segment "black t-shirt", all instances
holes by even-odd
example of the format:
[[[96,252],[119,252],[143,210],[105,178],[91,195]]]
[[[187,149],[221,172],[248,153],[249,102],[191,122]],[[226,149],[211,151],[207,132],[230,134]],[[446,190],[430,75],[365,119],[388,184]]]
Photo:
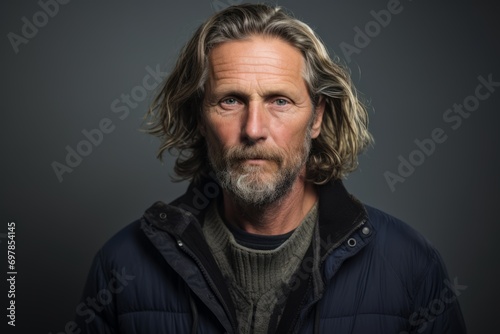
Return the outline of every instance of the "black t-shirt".
[[[233,235],[237,243],[245,247],[258,250],[272,250],[278,248],[282,244],[293,234],[294,230],[284,234],[278,235],[262,235],[250,233],[243,230],[226,222],[226,225]]]

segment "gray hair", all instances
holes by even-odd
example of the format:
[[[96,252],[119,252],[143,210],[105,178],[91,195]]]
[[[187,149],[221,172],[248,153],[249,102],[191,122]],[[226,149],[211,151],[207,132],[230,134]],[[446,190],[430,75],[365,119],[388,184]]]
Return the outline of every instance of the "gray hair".
[[[161,159],[166,150],[178,155],[174,170],[180,180],[189,179],[197,180],[210,172],[206,143],[199,130],[205,83],[208,76],[209,64],[208,57],[211,50],[219,44],[230,41],[247,39],[257,35],[279,38],[301,51],[305,60],[305,71],[303,75],[313,104],[316,105],[321,99],[325,99],[325,109],[320,135],[313,140],[311,152],[307,164],[307,180],[316,184],[323,184],[334,179],[343,178],[350,172],[356,169],[358,164],[358,156],[373,140],[368,130],[368,116],[365,107],[358,97],[348,72],[330,57],[327,50],[319,38],[308,25],[296,19],[280,7],[266,5],[244,4],[230,7],[213,15],[204,23],[198,29],[182,50],[174,68],[166,80],[146,115],[147,121],[147,132],[160,138],[161,142],[157,157]]]

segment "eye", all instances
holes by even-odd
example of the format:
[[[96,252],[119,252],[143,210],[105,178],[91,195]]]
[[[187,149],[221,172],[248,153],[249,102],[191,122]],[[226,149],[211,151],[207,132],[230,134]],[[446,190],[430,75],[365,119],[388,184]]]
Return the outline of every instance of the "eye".
[[[239,102],[238,101],[236,98],[230,97],[228,98],[226,98],[221,101],[221,104],[228,105],[235,105]]]
[[[281,98],[277,98],[279,99],[274,100],[274,103],[278,106],[285,106],[289,104],[289,101],[285,99]]]

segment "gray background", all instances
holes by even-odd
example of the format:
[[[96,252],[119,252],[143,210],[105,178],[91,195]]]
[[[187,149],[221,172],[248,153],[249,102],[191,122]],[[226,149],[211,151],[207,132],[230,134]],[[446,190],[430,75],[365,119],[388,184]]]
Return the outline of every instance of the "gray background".
[[[15,53],[7,37],[9,31],[21,35],[22,17],[32,18],[41,8],[37,2],[4,1],[0,2],[2,41],[2,164],[0,233],[6,233],[8,220],[17,222],[17,327],[8,329],[7,333],[59,333],[73,316],[92,258],[101,245],[120,229],[137,218],[156,200],[171,201],[185,189],[186,183],[170,183],[173,158],[168,157],[163,165],[154,158],[158,141],[138,131],[152,93],[123,119],[109,107],[113,101],[142,83],[148,66],[169,71],[180,48],[199,24],[217,9],[215,1],[204,0],[174,1],[74,1],[60,6],[59,12]],[[401,0],[402,9],[349,63],[356,86],[370,103],[371,129],[377,144],[361,157],[360,167],[346,182],[349,190],[363,201],[399,217],[425,235],[441,252],[451,277],[468,286],[459,298],[470,333],[493,333],[499,310],[499,222],[496,206],[499,202],[498,156],[500,87],[454,131],[442,118],[445,111],[474,93],[480,75],[500,82],[498,31],[499,6],[486,1],[459,1]],[[387,1],[315,1],[284,0],[278,2],[314,28],[331,50],[345,60],[339,45],[344,42],[354,45],[354,26],[362,28],[373,19],[369,12],[387,8]],[[397,172],[399,154],[407,158],[416,147],[414,140],[428,138],[432,130],[440,127],[448,137],[406,180],[391,191],[384,177],[386,171]],[[63,175],[63,182],[59,182],[51,166],[52,161],[64,162],[67,144],[74,148],[84,137],[81,131],[95,129],[103,118],[109,118],[115,127],[72,172]],[[5,272],[6,240],[1,240],[1,310],[6,306]],[[219,0],[218,5],[242,2]],[[2,327],[7,322],[2,310]]]

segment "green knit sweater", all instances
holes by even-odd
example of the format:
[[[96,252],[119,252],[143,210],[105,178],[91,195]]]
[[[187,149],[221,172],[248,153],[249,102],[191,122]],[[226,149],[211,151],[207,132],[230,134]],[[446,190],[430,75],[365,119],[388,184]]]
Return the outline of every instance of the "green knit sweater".
[[[311,241],[318,215],[317,204],[315,204],[308,214],[287,240],[274,250],[260,250],[248,248],[238,244],[233,235],[219,215],[216,200],[211,205],[207,213],[203,227],[203,231],[209,246],[227,282],[235,306],[239,328],[238,333],[246,334],[267,333],[270,317],[277,303],[287,291],[286,286],[297,269]]]

